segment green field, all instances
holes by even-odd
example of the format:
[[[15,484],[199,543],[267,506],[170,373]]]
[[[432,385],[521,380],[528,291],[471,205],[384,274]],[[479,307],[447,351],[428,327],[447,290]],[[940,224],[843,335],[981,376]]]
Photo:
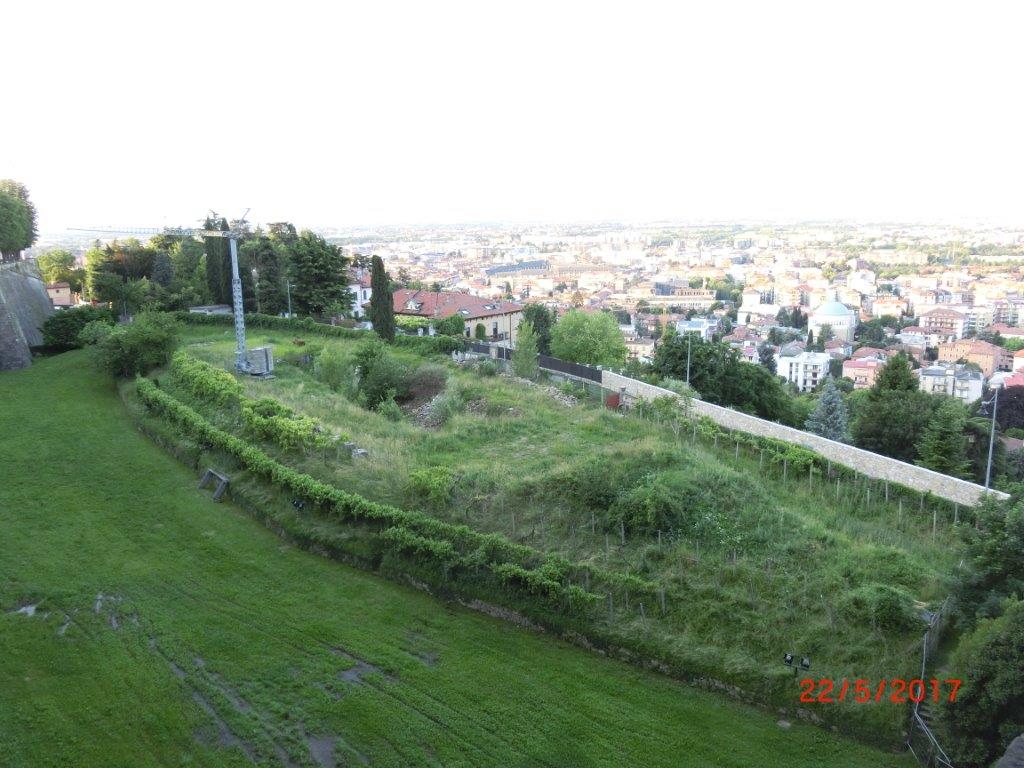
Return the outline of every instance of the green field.
[[[920,607],[944,599],[960,554],[945,509],[933,537],[931,509],[908,497],[900,508],[894,488],[889,503],[882,503],[882,489],[842,480],[838,500],[834,483],[789,475],[727,442],[716,445],[641,419],[609,413],[591,399],[567,408],[537,388],[448,366],[446,390],[469,405],[440,426],[423,427],[412,417],[394,423],[324,386],[309,368],[283,363],[272,381],[245,380],[249,397],[270,397],[318,420],[332,433],[343,434],[370,453],[356,461],[280,449],[264,442],[261,447],[290,466],[369,499],[414,509],[580,562],[640,576],[664,586],[667,608],[663,616],[649,601],[643,616],[635,602],[600,624],[601,631],[621,645],[643,648],[689,677],[712,678],[753,693],[758,700],[793,706],[791,678],[778,659],[787,650],[812,656],[819,677],[876,679],[912,675],[919,663]],[[650,487],[708,512],[710,532],[651,531],[622,539],[618,527],[603,524],[612,497],[602,492],[606,488]],[[899,708],[847,706],[821,712],[829,721],[867,739],[896,745],[907,714]],[[230,328],[189,328],[185,345],[190,354],[219,366],[228,365],[234,343]],[[292,359],[321,345],[352,354],[359,342],[305,336],[306,345],[295,346],[292,333],[255,331],[253,344],[273,344],[277,355]],[[163,386],[225,429],[244,436],[237,412],[194,399],[165,376]],[[446,470],[453,480],[448,496],[431,499],[431,489],[415,479],[417,471]],[[411,372],[426,362],[410,351],[393,352]],[[898,587],[904,606],[871,603]],[[327,527],[344,531],[344,525],[320,521]]]
[[[289,546],[231,504],[215,504],[195,488],[194,475],[134,429],[110,381],[91,370],[83,352],[39,360],[27,371],[0,374],[0,531],[0,761],[5,766],[289,765],[808,766],[883,766],[909,763],[807,725],[780,728],[774,717],[475,613]]]

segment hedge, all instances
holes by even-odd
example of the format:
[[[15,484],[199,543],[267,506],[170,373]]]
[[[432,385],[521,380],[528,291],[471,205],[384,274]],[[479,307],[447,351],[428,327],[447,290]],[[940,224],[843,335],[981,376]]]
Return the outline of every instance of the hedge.
[[[285,331],[291,333],[306,333],[325,337],[358,340],[367,338],[373,331],[334,326],[316,322],[311,318],[284,318],[265,314],[247,313],[245,319],[247,328],[252,328]],[[435,354],[449,354],[454,351],[462,351],[465,347],[465,340],[461,337],[439,335],[431,336],[407,335],[395,335],[394,346],[412,350],[424,355]],[[215,326],[234,326],[233,315],[216,314],[212,315],[180,311],[176,315],[179,320],[187,324]]]

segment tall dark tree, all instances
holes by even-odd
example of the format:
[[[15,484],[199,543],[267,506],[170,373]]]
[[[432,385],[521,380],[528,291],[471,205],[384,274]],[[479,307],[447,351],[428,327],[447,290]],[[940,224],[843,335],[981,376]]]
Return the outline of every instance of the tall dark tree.
[[[859,447],[908,462],[914,461],[918,454],[917,447],[932,419],[933,414],[940,401],[936,398],[918,389],[918,383],[912,372],[906,356],[901,353],[892,357],[881,370],[874,385],[869,391],[853,427],[854,442]]]
[[[244,255],[247,265],[255,272],[256,280],[255,295],[255,309],[265,314],[276,315],[286,310],[287,306],[285,279],[288,261],[288,247],[283,243],[262,235],[258,235],[245,241],[240,247],[240,254]]]
[[[887,391],[910,392],[919,390],[918,380],[913,373],[907,356],[902,352],[892,356],[879,373],[873,388],[873,393],[879,393]]]
[[[815,408],[805,422],[805,429],[810,432],[838,442],[849,442],[848,414],[842,395],[830,377],[825,384],[820,397]]]
[[[970,478],[970,462],[967,455],[967,440],[965,435],[966,411],[959,401],[949,398],[937,408],[933,417],[924,431],[918,447],[918,464],[925,467],[944,474],[965,479]]]
[[[337,246],[327,243],[321,236],[309,231],[303,231],[291,246],[291,280],[293,287],[291,292],[293,311],[299,314],[319,316],[350,311],[352,295],[348,287],[348,261]]]
[[[206,276],[209,293],[212,301],[217,304],[223,304],[230,303],[230,257],[229,244],[226,238],[220,237],[206,237],[204,241],[206,256]],[[204,224],[204,229],[211,230],[227,230],[227,222],[223,219],[218,220],[214,217],[208,217]],[[229,269],[228,275],[224,276],[224,267],[226,261]]]
[[[30,198],[27,188],[19,182],[9,179],[0,180],[0,260],[12,261],[17,259],[21,251],[31,247],[37,239],[37,216],[35,207]]]
[[[538,354],[550,355],[551,332],[556,319],[554,312],[541,304],[532,303],[525,306],[523,310],[523,322],[530,322],[537,340]]]
[[[770,343],[762,343],[758,348],[758,355],[759,363],[774,375],[777,371],[777,367],[774,349]]]
[[[374,255],[371,262],[371,298],[369,316],[375,331],[381,338],[390,343],[394,341],[395,329],[394,308],[390,277],[384,268],[383,262],[380,256]]]

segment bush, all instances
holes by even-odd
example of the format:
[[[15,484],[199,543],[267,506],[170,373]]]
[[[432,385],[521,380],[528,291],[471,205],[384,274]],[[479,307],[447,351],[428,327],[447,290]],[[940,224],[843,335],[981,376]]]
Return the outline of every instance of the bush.
[[[78,339],[79,345],[84,347],[89,346],[93,346],[105,340],[113,330],[113,324],[105,320],[95,320],[87,323],[79,334]]]
[[[86,325],[95,322],[100,322],[112,326],[115,320],[113,311],[105,307],[80,306],[56,312],[46,319],[42,328],[43,339],[46,346],[56,349],[70,349],[80,347],[82,343],[79,338]]]
[[[396,402],[393,390],[388,390],[384,399],[376,405],[376,411],[390,421],[395,422],[401,421],[404,415],[401,409]]]
[[[455,391],[450,391],[442,394],[432,402],[430,409],[430,419],[438,425],[444,424],[454,416],[465,411],[465,402],[460,394]]]
[[[175,382],[197,399],[215,402],[222,405],[238,401],[243,395],[243,387],[233,374],[190,356],[185,351],[179,351],[172,357],[171,374]]]
[[[874,628],[882,629],[905,630],[920,622],[915,613],[913,598],[904,590],[888,585],[873,583],[852,590],[843,597],[840,610],[851,620],[870,624]]]
[[[389,355],[377,359],[367,371],[360,376],[359,385],[359,391],[365,398],[366,407],[373,409],[388,399],[403,401],[408,399],[410,395],[408,370],[405,365]]]
[[[315,365],[315,376],[329,387],[334,392],[342,391],[349,395],[352,387],[355,372],[352,360],[337,349],[328,348],[317,357]]]
[[[476,364],[475,369],[478,374],[483,377],[492,377],[497,375],[498,371],[497,364],[490,360],[481,360]]]
[[[308,416],[295,414],[292,410],[270,398],[261,398],[257,400],[247,400],[242,403],[242,419],[247,432],[257,439],[268,440],[287,450],[326,447],[330,442],[330,437],[315,420]]]
[[[455,481],[454,473],[450,468],[442,466],[436,466],[417,470],[410,472],[407,485],[407,490],[415,500],[436,507],[442,507],[447,505],[451,502]]]
[[[487,337],[486,329],[483,323],[477,323],[474,329],[474,338],[480,341],[485,341]]]
[[[465,322],[461,315],[455,314],[441,320],[435,324],[435,329],[436,333],[449,336],[455,336],[460,337],[464,336]]]
[[[953,655],[947,675],[964,680],[955,702],[943,702],[940,714],[951,737],[947,745],[953,759],[961,766],[982,766],[991,764],[1024,729],[1024,602],[1009,602],[1004,614],[997,619],[981,621],[976,631],[965,637]]]
[[[145,373],[168,362],[177,343],[178,325],[171,316],[157,313],[143,313],[132,323],[116,327],[105,339],[94,347],[98,367],[116,376],[129,376]]]

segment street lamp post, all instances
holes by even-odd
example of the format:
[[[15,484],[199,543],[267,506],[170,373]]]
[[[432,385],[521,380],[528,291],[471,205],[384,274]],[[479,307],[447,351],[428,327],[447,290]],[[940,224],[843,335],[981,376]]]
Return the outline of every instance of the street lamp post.
[[[992,423],[990,430],[990,442],[988,452],[987,466],[986,470],[985,487],[986,491],[990,489],[990,484],[994,444],[996,421],[997,416],[999,387],[997,387],[994,392],[993,403]]]
[[[292,316],[292,310],[290,294],[290,289],[291,285],[290,280],[286,282],[287,303],[288,307],[288,317],[291,318]]]
[[[690,383],[690,373],[691,351],[691,345],[692,335],[688,331],[687,336],[687,359],[686,380],[686,384],[689,385]]]

